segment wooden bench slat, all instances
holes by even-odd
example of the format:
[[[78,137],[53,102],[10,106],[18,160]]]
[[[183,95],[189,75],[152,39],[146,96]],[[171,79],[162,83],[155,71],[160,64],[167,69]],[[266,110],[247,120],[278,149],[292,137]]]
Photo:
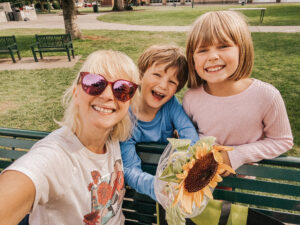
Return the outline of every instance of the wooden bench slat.
[[[15,160],[27,153],[27,151],[21,151],[11,150],[1,149],[0,147],[0,158],[4,158],[13,159]]]
[[[300,200],[289,199],[285,199],[273,196],[266,196],[255,194],[245,193],[234,191],[230,191],[218,189],[215,189],[213,193],[214,197],[217,199],[226,200],[234,202],[245,203],[243,204],[257,205],[267,207],[277,208],[282,209],[300,211]]]
[[[236,188],[247,190],[257,191],[262,192],[278,194],[285,195],[296,196],[300,197],[300,193],[298,189],[298,185],[279,183],[275,182],[265,181],[253,179],[247,179],[234,177],[228,176],[230,177],[225,177],[221,183],[219,183],[219,186],[231,187]]]
[[[296,214],[287,212],[283,212],[271,210],[264,209],[258,208],[254,208],[250,207],[265,214],[275,218],[281,221],[285,221],[285,223],[292,224],[300,224],[300,214]]]
[[[32,140],[18,139],[4,137],[0,137],[0,146],[7,147],[17,148],[24,149],[29,149],[37,142]]]
[[[37,140],[41,139],[45,137],[50,133],[48,132],[42,131],[26,130],[11,128],[0,128],[0,136],[21,137],[20,138],[38,139]]]
[[[8,167],[12,162],[13,161],[10,161],[0,160],[0,170],[2,170]]]
[[[300,170],[295,170],[283,168],[279,168],[263,166],[244,165],[238,169],[237,172],[238,173],[243,175],[247,175],[261,177],[275,179],[284,180],[295,181],[300,182]]]
[[[136,220],[144,223],[149,224],[156,223],[156,216],[152,215],[152,216],[145,214],[140,213],[133,211],[127,211],[123,210],[124,215],[126,219]]]
[[[142,169],[143,171],[153,175],[157,174],[156,173],[156,165],[152,164],[143,163],[142,165]]]
[[[264,164],[273,165],[284,166],[289,167],[300,168],[300,159],[299,157],[285,156],[280,156],[282,157],[278,157],[274,159],[271,159],[263,160],[259,163]]]
[[[156,212],[156,205],[154,204],[139,202],[127,201],[123,201],[123,205],[122,208],[127,209],[136,210],[138,212],[146,214],[154,214],[152,213]]]

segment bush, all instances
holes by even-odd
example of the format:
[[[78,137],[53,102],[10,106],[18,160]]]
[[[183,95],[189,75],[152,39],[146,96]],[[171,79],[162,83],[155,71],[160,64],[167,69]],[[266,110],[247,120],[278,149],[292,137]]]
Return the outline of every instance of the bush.
[[[56,9],[61,9],[60,4],[57,2],[53,2],[52,5],[53,8]]]
[[[36,3],[35,6],[36,9],[41,10],[41,4],[40,3]],[[49,5],[47,4],[45,4],[43,5],[45,10],[48,10]]]

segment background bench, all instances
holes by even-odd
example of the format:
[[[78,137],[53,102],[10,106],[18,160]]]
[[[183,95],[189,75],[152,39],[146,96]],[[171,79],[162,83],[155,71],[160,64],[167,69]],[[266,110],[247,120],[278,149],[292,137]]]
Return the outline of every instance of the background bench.
[[[16,61],[14,57],[14,53],[17,53],[19,60],[21,59],[20,53],[18,48],[15,36],[14,35],[12,36],[0,36],[0,54],[7,54],[9,53],[12,59],[13,63],[16,63]]]
[[[235,11],[243,11],[252,10],[250,11],[254,10],[258,10],[261,11],[260,18],[260,23],[262,23],[264,18],[265,10],[266,12],[267,8],[231,8],[228,10]]]
[[[33,55],[35,61],[38,62],[38,60],[36,56],[36,52],[40,53],[40,58],[43,59],[43,57],[42,53],[45,52],[66,52],[68,57],[68,60],[71,61],[70,52],[71,51],[73,59],[75,57],[74,54],[74,50],[72,42],[71,35],[69,34],[58,34],[56,35],[35,35],[36,43],[31,46],[32,51]],[[37,48],[37,50],[34,49]]]
[[[213,193],[215,198],[248,205],[252,208],[278,219],[285,223],[292,224],[300,224],[300,158],[296,157],[280,157],[270,160],[264,160],[258,163],[251,165],[244,165],[237,170],[238,174],[248,175],[257,177],[256,179],[242,178],[235,176],[224,178],[224,181],[219,185],[233,188],[233,191],[217,189]],[[38,140],[46,136],[49,132],[34,131],[4,128],[0,128],[0,170],[4,169],[16,159],[23,155]],[[126,218],[125,225],[132,225],[137,224],[141,225],[150,224],[156,224],[156,203],[148,197],[137,193],[129,187],[126,187],[126,193],[123,205],[123,212]],[[143,162],[142,166],[144,170],[155,175],[157,163],[161,154],[165,147],[164,145],[153,143],[137,144],[137,150]]]

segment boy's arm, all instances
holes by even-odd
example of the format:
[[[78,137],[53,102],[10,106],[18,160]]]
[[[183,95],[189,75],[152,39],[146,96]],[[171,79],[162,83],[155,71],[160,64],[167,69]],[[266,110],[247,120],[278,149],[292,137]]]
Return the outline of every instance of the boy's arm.
[[[233,146],[235,150],[228,153],[229,158],[232,165],[233,169],[236,169],[242,165],[246,163],[255,162],[259,161],[263,159],[268,159],[276,157],[282,154],[293,147],[293,138],[289,121],[284,102],[279,92],[273,98],[271,105],[263,117],[264,131],[264,136],[261,140],[251,143],[237,146]]]
[[[129,139],[129,140],[120,143],[122,159],[123,161],[124,170],[125,182],[139,193],[145,194],[149,196],[154,200],[156,201],[156,197],[154,191],[154,176],[145,172],[142,171],[141,166],[141,160],[136,151],[135,145],[136,143],[133,139]]]
[[[178,132],[180,140],[181,139],[191,139],[192,141],[192,145],[199,140],[199,137],[197,131],[192,122],[185,112],[182,106],[178,101],[176,97],[175,96],[174,100],[171,105],[170,110],[170,115],[175,128]]]

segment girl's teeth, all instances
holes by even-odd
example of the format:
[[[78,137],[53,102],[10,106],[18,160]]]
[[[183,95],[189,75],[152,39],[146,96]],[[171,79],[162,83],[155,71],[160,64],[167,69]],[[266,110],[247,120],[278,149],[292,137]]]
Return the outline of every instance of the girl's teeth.
[[[112,113],[113,111],[114,110],[102,108],[97,106],[93,106],[93,108],[97,111],[107,113]]]
[[[221,67],[223,66],[218,66],[220,67],[209,68],[205,69],[209,72],[212,72],[217,71],[223,68]]]

